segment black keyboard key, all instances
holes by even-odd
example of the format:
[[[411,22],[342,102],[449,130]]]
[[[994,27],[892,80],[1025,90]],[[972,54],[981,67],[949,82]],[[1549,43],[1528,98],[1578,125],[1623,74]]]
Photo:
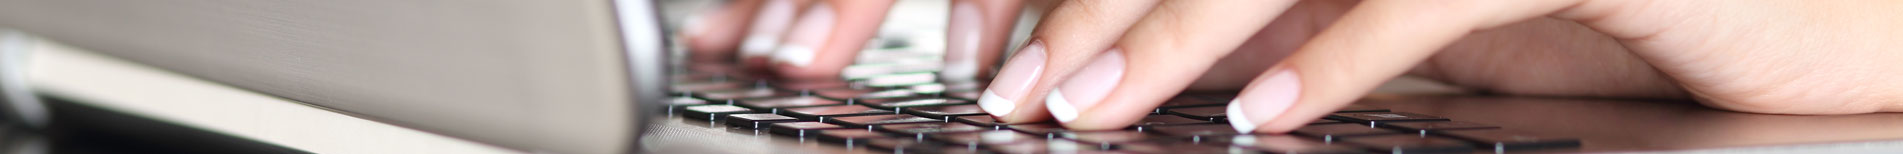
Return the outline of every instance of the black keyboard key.
[[[1150,130],[1146,130],[1144,131],[1156,132],[1167,136],[1197,139],[1212,137],[1217,137],[1230,136],[1242,134],[1233,127],[1225,124],[1203,124],[1199,125],[1188,125],[1160,126],[1154,127]]]
[[[909,115],[893,114],[887,115],[876,115],[846,116],[834,117],[825,120],[821,120],[821,122],[825,122],[839,124],[846,127],[865,128],[870,129],[874,126],[890,124],[928,123],[943,123],[946,121]]]
[[[1449,138],[1434,136],[1409,135],[1387,135],[1347,138],[1344,142],[1371,149],[1387,151],[1385,153],[1471,153],[1474,149],[1466,142]]]
[[[704,105],[700,106],[691,106],[684,109],[686,117],[690,118],[706,120],[714,120],[714,118],[723,116],[729,114],[750,113],[754,112],[750,109],[729,105]]]
[[[1178,108],[1166,109],[1166,113],[1173,115],[1183,116],[1184,117],[1198,119],[1203,119],[1209,121],[1226,121],[1226,108],[1223,106],[1206,106],[1204,107],[1196,107]]]
[[[803,137],[810,136],[806,134],[816,134],[818,130],[848,129],[837,125],[815,122],[787,122],[785,123],[773,123],[768,126],[768,132],[785,135],[789,135],[799,137]]]
[[[977,105],[955,105],[951,106],[920,107],[910,108],[906,108],[900,111],[902,112],[914,115],[933,118],[950,118],[958,116],[983,115],[987,114],[982,108]]]
[[[1496,129],[1501,127],[1491,125],[1468,122],[1454,121],[1427,121],[1423,122],[1396,122],[1382,123],[1380,126],[1382,127],[1416,131],[1421,134],[1425,134],[1431,131],[1460,130],[1483,129]]]
[[[1341,121],[1325,119],[1317,119],[1317,120],[1310,122],[1309,125],[1327,124],[1346,123]]]
[[[819,130],[817,138],[822,141],[823,141],[853,145],[864,145],[867,139],[880,138],[894,138],[884,134],[864,129],[834,129],[832,130]]]
[[[867,107],[854,105],[844,105],[842,106],[828,106],[814,107],[792,108],[788,108],[777,110],[775,112],[808,121],[818,121],[829,117],[848,116],[873,115],[890,114],[895,114],[894,112],[885,110],[875,109]]]
[[[1001,128],[1007,125],[1020,124],[1027,124],[1025,123],[1016,123],[999,121],[995,119],[995,117],[988,115],[973,115],[969,116],[960,116],[954,117],[953,121],[980,126],[996,127]]]
[[[843,105],[846,103],[839,101],[810,96],[792,96],[790,97],[781,97],[761,98],[745,99],[737,101],[735,105],[757,110],[770,111],[783,108],[796,108],[805,107],[826,106]]]
[[[897,109],[917,107],[946,106],[955,105],[961,105],[974,104],[971,101],[958,99],[932,98],[897,98],[895,99],[877,99],[861,101],[857,101],[856,103],[883,109]]]
[[[994,127],[979,126],[961,123],[914,123],[910,124],[893,124],[877,126],[877,130],[899,134],[909,134],[913,135],[928,134],[951,133],[974,132],[981,131],[994,130],[998,129]]]
[[[1276,153],[1368,153],[1355,147],[1336,144],[1329,144],[1290,135],[1268,135],[1240,135],[1230,139],[1229,142],[1235,145],[1251,149]]]
[[[1216,122],[1200,119],[1194,119],[1186,118],[1174,115],[1149,115],[1139,121],[1136,125],[1141,126],[1151,126],[1174,125],[1199,124],[1207,124],[1214,123]]]
[[[1345,106],[1341,109],[1337,110],[1337,113],[1362,112],[1390,112],[1390,110],[1371,106],[1355,104],[1352,104]]]
[[[1325,124],[1304,126],[1296,129],[1291,133],[1302,135],[1317,137],[1329,142],[1339,141],[1342,137],[1365,136],[1380,135],[1397,134],[1398,132],[1390,130],[1375,128],[1366,125],[1350,124],[1342,123],[1344,124]]]
[[[1578,138],[1564,137],[1551,137],[1530,135],[1526,133],[1520,132],[1501,130],[1455,130],[1451,131],[1442,131],[1438,133],[1448,136],[1463,139],[1477,144],[1482,148],[1494,150],[1497,153],[1503,153],[1507,151],[1560,148],[1573,148],[1581,146],[1581,142]]]
[[[768,124],[784,122],[794,122],[798,120],[797,118],[779,115],[763,113],[758,113],[754,114],[733,114],[727,115],[727,117],[723,119],[728,125],[737,126],[748,128],[762,128]]]
[[[1003,126],[1006,128],[1030,134],[1042,135],[1047,136],[1057,133],[1065,132],[1069,131],[1059,124],[1053,123],[1037,123],[1033,124],[1016,124]]]
[[[1362,123],[1370,125],[1378,125],[1379,123],[1409,121],[1448,121],[1448,119],[1435,116],[1411,113],[1399,112],[1357,112],[1353,113],[1336,113],[1331,115],[1330,118],[1335,118],[1335,119]]]
[[[1166,101],[1154,110],[1154,114],[1164,114],[1167,109],[1194,107],[1223,106],[1227,104],[1227,101],[1222,101],[1199,98],[1192,96],[1177,96]]]
[[[876,92],[876,89],[828,89],[814,90],[810,91],[813,95],[830,99],[840,100],[844,100],[856,98],[860,95],[868,93]]]

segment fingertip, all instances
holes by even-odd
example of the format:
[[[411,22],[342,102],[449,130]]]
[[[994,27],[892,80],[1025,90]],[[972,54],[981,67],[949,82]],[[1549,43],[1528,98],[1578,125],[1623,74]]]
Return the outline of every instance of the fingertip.
[[[1232,123],[1240,131],[1254,131],[1278,133],[1283,131],[1261,131],[1262,129],[1279,130],[1277,124],[1278,120],[1283,120],[1285,115],[1289,113],[1292,107],[1301,100],[1304,86],[1300,76],[1294,68],[1286,67],[1277,67],[1270,70],[1265,74],[1260,75],[1253,81],[1230,103],[1226,112],[1229,116]]]
[[[988,111],[1004,120],[1016,122],[1040,121],[1047,117],[1042,104],[1038,104],[1041,98],[1032,98],[1033,89],[1043,75],[1048,60],[1043,42],[1034,40],[1028,45],[1018,51],[1002,68],[989,85],[980,103],[991,107],[984,108]]]
[[[1009,0],[954,0],[951,7],[946,34],[946,53],[943,59],[946,65],[941,75],[941,79],[954,80],[979,80],[984,77],[997,73],[995,68],[989,66],[997,64],[1006,48],[1010,33],[1014,30],[1012,26],[1017,23],[1017,19],[1022,6],[1021,2]]]
[[[996,117],[1004,117],[1015,111],[1017,102],[999,95],[993,90],[988,90],[981,92],[978,104],[981,109],[987,112],[987,113]]]
[[[837,79],[845,67],[851,64],[866,41],[874,36],[892,2],[893,1],[846,1],[834,0],[815,3],[798,17],[781,44],[776,47],[769,59],[769,64],[776,74],[783,78],[801,80]]]

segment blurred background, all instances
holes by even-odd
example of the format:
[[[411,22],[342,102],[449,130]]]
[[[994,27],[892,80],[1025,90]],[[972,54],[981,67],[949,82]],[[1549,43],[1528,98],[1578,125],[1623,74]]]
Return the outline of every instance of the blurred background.
[[[65,153],[88,154],[139,153],[309,153],[292,149],[262,143],[204,130],[192,128],[88,105],[57,97],[45,97],[33,94],[26,84],[25,75],[18,73],[25,67],[30,51],[51,45],[25,34],[0,28],[0,90],[0,103],[5,110],[0,110],[0,137],[0,153],[15,154]]]

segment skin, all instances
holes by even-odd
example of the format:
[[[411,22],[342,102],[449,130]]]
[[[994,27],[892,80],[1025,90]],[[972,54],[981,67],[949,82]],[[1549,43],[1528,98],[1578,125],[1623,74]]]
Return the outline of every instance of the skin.
[[[1687,100],[1722,109],[1749,113],[1823,115],[1903,111],[1903,72],[1903,41],[1903,16],[1903,1],[1806,1],[1784,0],[1734,1],[1708,0],[1530,0],[1508,1],[1446,0],[1291,1],[1287,0],[1069,0],[1027,2],[1029,8],[1050,10],[1031,37],[1046,44],[1049,60],[1026,96],[1042,98],[1090,60],[1108,49],[1121,49],[1129,64],[1124,77],[1105,99],[1063,125],[1076,129],[1119,129],[1138,121],[1150,109],[1183,90],[1243,90],[1244,98],[1264,87],[1268,72],[1291,71],[1299,77],[1300,89],[1290,108],[1271,119],[1255,119],[1253,132],[1284,133],[1356,100],[1386,80],[1403,75],[1423,77],[1472,90],[1514,95]],[[1039,121],[1051,119],[1040,99],[1021,99],[1016,112],[999,117],[1007,121]],[[784,72],[812,72],[799,77],[824,77],[827,68],[777,70]],[[690,41],[715,40],[730,33],[707,33],[707,36],[690,35]],[[820,61],[849,61],[844,57]]]

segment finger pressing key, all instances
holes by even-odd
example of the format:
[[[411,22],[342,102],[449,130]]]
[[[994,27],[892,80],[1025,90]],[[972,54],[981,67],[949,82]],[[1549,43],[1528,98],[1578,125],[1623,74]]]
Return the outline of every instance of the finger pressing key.
[[[1062,85],[1052,90],[1045,103],[1054,116],[1068,128],[1083,130],[1120,129],[1135,123],[1163,103],[1185,89],[1218,60],[1234,51],[1297,1],[1166,1],[1131,28],[1112,49],[1100,54],[1082,69],[1067,78]]]
[[[980,98],[980,105],[988,112],[998,116],[998,120],[1010,122],[1032,122],[1045,120],[1049,117],[1044,102],[1046,93],[1060,84],[1060,80],[1069,77],[1069,74],[1083,67],[1100,53],[1106,51],[1127,28],[1156,5],[1157,0],[1074,0],[1064,2],[1047,15],[1040,24],[1038,31],[1033,33],[1029,45],[1023,47],[1004,65],[999,74]]]

